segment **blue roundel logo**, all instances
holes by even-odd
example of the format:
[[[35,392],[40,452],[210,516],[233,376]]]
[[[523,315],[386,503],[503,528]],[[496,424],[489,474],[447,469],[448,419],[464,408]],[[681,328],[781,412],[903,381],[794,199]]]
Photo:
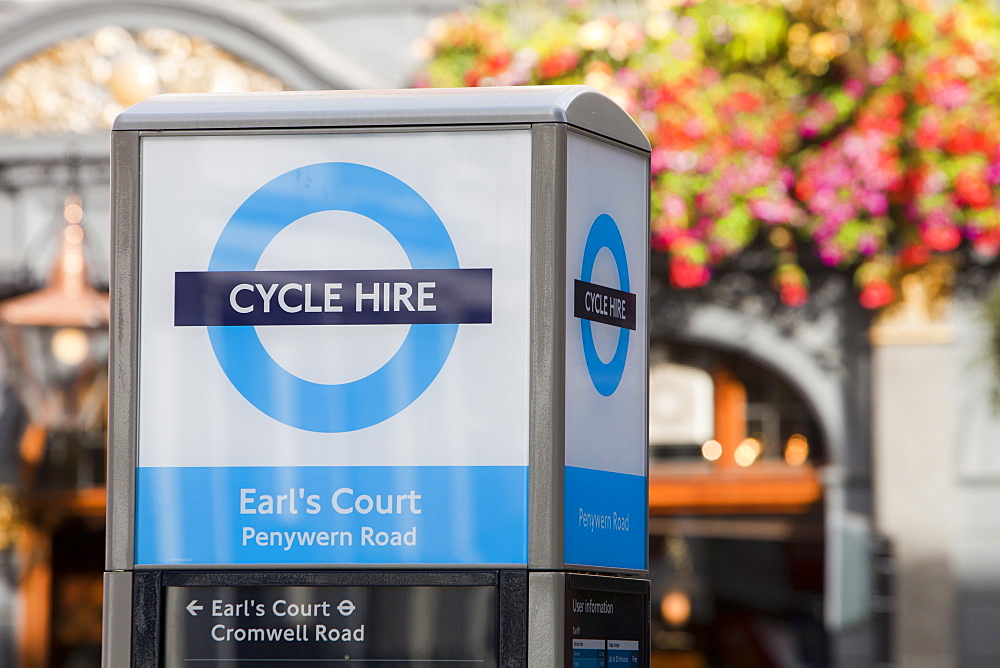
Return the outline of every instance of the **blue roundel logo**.
[[[636,295],[631,292],[626,252],[622,236],[614,219],[605,213],[596,218],[591,227],[585,244],[581,272],[581,279],[575,282],[574,315],[580,319],[583,350],[587,367],[595,388],[602,396],[611,396],[617,389],[623,376],[627,357],[630,331],[636,329]],[[605,248],[610,251],[616,265],[619,285],[618,289],[591,283],[595,261],[599,252]],[[594,322],[619,328],[616,348],[610,361],[604,363],[597,353],[593,332]]]
[[[431,206],[416,192],[400,180],[378,169],[356,163],[317,163],[292,170],[269,181],[247,198],[226,224],[214,248],[207,272],[231,272],[216,276],[250,276],[268,244],[283,229],[304,216],[322,211],[345,211],[363,215],[386,229],[403,248],[413,270],[459,270],[457,254],[446,228]],[[447,360],[458,332],[458,321],[413,323],[399,349],[385,364],[364,378],[340,384],[323,384],[302,379],[283,368],[267,353],[253,325],[226,324],[207,327],[213,351],[230,382],[251,404],[275,420],[303,430],[328,433],[347,432],[375,425],[403,411],[430,386]],[[245,301],[254,295],[253,278],[245,278],[227,297],[240,314],[254,308]],[[399,285],[386,282],[374,285],[396,286],[396,304],[413,310],[410,286],[400,299]],[[306,308],[300,304],[284,310],[294,312],[309,311],[310,292],[304,291],[305,281],[290,284],[305,293]],[[333,307],[328,295],[329,316],[347,316],[347,307]],[[379,287],[370,295],[359,292],[358,312],[363,298],[378,301]],[[282,291],[284,307],[290,303],[286,285]],[[386,304],[391,299],[386,286]]]

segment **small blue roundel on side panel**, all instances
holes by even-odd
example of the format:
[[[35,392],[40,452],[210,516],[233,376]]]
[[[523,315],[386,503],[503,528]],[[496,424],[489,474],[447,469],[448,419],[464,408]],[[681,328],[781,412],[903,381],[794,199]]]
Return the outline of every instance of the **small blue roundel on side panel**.
[[[591,320],[581,318],[580,322],[584,355],[588,370],[596,390],[603,396],[611,396],[617,389],[623,376],[628,352],[629,332],[627,328],[619,329],[618,341],[612,359],[606,363],[601,360],[596,350]],[[605,213],[597,217],[592,225],[585,246],[581,274],[581,281],[591,282],[596,257],[601,249],[606,248],[611,252],[616,264],[619,282],[619,290],[630,293],[630,284],[626,252],[620,230],[612,217]]]
[[[388,362],[368,376],[343,384],[323,384],[304,380],[281,367],[264,348],[253,326],[209,326],[208,332],[215,355],[231,383],[254,406],[277,421],[303,430],[326,433],[347,432],[373,426],[401,412],[421,395],[436,378],[450,354],[458,329],[458,324],[412,324],[401,346]],[[378,169],[358,164],[333,162],[304,166],[278,176],[258,189],[237,209],[221,233],[210,260],[209,271],[253,271],[266,247],[280,231],[303,216],[322,211],[346,211],[363,215],[385,228],[402,247],[413,269],[459,269],[457,254],[445,226],[427,202],[404,182]]]

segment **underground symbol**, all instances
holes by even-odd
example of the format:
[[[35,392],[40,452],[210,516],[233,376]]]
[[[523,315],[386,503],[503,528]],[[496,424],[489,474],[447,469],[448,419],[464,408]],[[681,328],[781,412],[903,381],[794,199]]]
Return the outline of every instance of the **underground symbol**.
[[[337,607],[338,612],[343,616],[350,616],[354,612],[356,608],[352,601],[344,599],[340,602]]]
[[[413,270],[458,270],[459,262],[451,238],[437,214],[417,192],[398,179],[378,169],[354,163],[320,163],[301,167],[274,178],[249,196],[230,218],[216,243],[208,268],[208,272],[253,272],[265,248],[278,233],[303,216],[322,211],[345,211],[360,214],[385,228],[402,247]],[[364,378],[341,384],[323,384],[304,380],[281,367],[264,348],[254,326],[207,326],[214,354],[232,385],[260,411],[285,424],[308,431],[328,433],[355,431],[380,423],[405,409],[431,385],[448,358],[458,331],[458,323],[411,324],[403,343],[387,363]]]
[[[615,392],[623,376],[628,350],[630,330],[636,329],[636,295],[630,291],[629,273],[626,252],[620,230],[612,217],[605,213],[596,218],[589,231],[584,250],[580,279],[574,282],[574,314],[580,321],[584,356],[589,373],[595,388],[602,396],[610,396]],[[618,274],[619,290],[591,283],[595,261],[599,251],[605,248],[610,251],[615,262]],[[616,348],[612,359],[605,364],[598,355],[593,336],[593,322],[618,327],[619,331]]]

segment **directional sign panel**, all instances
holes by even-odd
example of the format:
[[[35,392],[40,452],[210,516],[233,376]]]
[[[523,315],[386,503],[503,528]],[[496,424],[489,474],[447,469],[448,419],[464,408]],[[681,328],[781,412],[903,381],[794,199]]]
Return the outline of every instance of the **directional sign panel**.
[[[647,404],[647,356],[648,198],[647,157],[572,132],[567,143],[567,194],[566,287],[568,298],[566,305],[566,377],[564,521],[565,557],[566,564],[642,570],[646,569],[647,460],[645,408]]]
[[[212,663],[218,665],[313,665],[323,661],[363,665],[422,666],[473,666],[484,668],[497,665],[497,589],[492,586],[252,586],[244,587],[166,587],[164,662],[166,668]]]

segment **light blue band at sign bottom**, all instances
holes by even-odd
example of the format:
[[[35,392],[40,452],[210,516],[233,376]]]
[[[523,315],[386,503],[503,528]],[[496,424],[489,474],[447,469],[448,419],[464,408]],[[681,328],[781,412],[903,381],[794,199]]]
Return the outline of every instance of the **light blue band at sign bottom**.
[[[302,467],[138,467],[135,538],[136,565],[343,564],[524,564],[527,560],[527,467]]]

